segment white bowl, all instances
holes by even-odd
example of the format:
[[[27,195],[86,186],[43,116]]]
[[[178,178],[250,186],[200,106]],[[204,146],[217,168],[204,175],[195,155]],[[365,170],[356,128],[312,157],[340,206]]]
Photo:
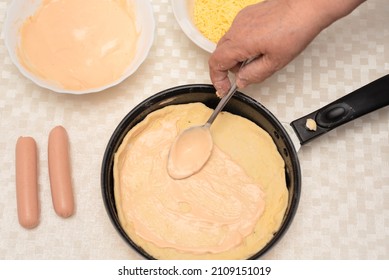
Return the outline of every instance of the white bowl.
[[[216,44],[205,37],[197,28],[194,23],[192,14],[193,4],[194,0],[171,0],[173,12],[178,23],[183,31],[186,35],[188,37],[198,46],[211,54],[215,50]]]
[[[56,92],[62,93],[81,94],[96,92],[115,86],[130,76],[136,71],[146,58],[153,43],[154,38],[155,23],[152,6],[150,1],[140,0],[126,0],[131,3],[134,3],[136,11],[136,29],[140,34],[137,42],[136,53],[130,64],[119,78],[105,85],[100,87],[81,90],[73,90],[65,89],[54,83],[41,78],[28,71],[20,62],[17,54],[17,50],[20,43],[20,34],[19,30],[27,18],[34,14],[41,4],[43,0],[13,0],[9,6],[6,18],[4,25],[5,43],[12,61],[24,76],[28,78],[38,85]]]

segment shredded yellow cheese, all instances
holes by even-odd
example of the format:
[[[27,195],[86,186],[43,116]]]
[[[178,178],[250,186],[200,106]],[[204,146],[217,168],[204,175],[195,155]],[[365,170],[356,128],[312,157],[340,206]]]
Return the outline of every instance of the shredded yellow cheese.
[[[247,6],[263,1],[261,0],[195,0],[193,10],[193,17],[195,25],[203,35],[211,41],[217,43],[222,36],[224,35],[231,25],[234,19],[238,12]]]

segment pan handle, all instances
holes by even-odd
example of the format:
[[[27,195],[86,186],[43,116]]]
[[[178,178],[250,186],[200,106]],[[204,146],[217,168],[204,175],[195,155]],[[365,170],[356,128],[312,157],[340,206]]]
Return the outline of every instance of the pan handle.
[[[295,131],[302,145],[317,137],[339,126],[359,117],[378,109],[389,105],[389,74],[388,74],[350,93],[327,105],[311,113],[292,122],[291,125]],[[310,129],[306,127],[307,119],[313,119],[316,123],[316,130]]]

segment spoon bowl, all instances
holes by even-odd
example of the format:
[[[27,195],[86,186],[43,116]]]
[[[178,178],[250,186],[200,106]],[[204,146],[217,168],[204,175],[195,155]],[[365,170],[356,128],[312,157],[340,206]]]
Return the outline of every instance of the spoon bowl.
[[[170,176],[174,179],[184,179],[196,173],[201,170],[208,160],[213,150],[213,141],[210,129],[210,124],[206,123],[205,125],[199,126],[194,126],[181,132],[177,138],[173,143],[169,152],[169,157],[167,169]]]

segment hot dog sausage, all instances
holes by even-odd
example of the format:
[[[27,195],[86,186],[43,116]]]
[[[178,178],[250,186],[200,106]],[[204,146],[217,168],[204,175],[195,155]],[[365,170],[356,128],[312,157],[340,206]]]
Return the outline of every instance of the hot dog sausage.
[[[67,131],[61,126],[57,126],[50,131],[48,143],[48,157],[49,173],[53,205],[56,213],[60,216],[65,218],[71,216],[74,212],[74,202],[71,175],[71,171],[69,153],[69,145]]]
[[[39,223],[39,215],[40,213],[38,197],[37,153],[37,148],[35,140],[31,137],[19,137],[16,144],[16,183],[17,205],[18,219],[21,226],[30,229],[36,227]]]

